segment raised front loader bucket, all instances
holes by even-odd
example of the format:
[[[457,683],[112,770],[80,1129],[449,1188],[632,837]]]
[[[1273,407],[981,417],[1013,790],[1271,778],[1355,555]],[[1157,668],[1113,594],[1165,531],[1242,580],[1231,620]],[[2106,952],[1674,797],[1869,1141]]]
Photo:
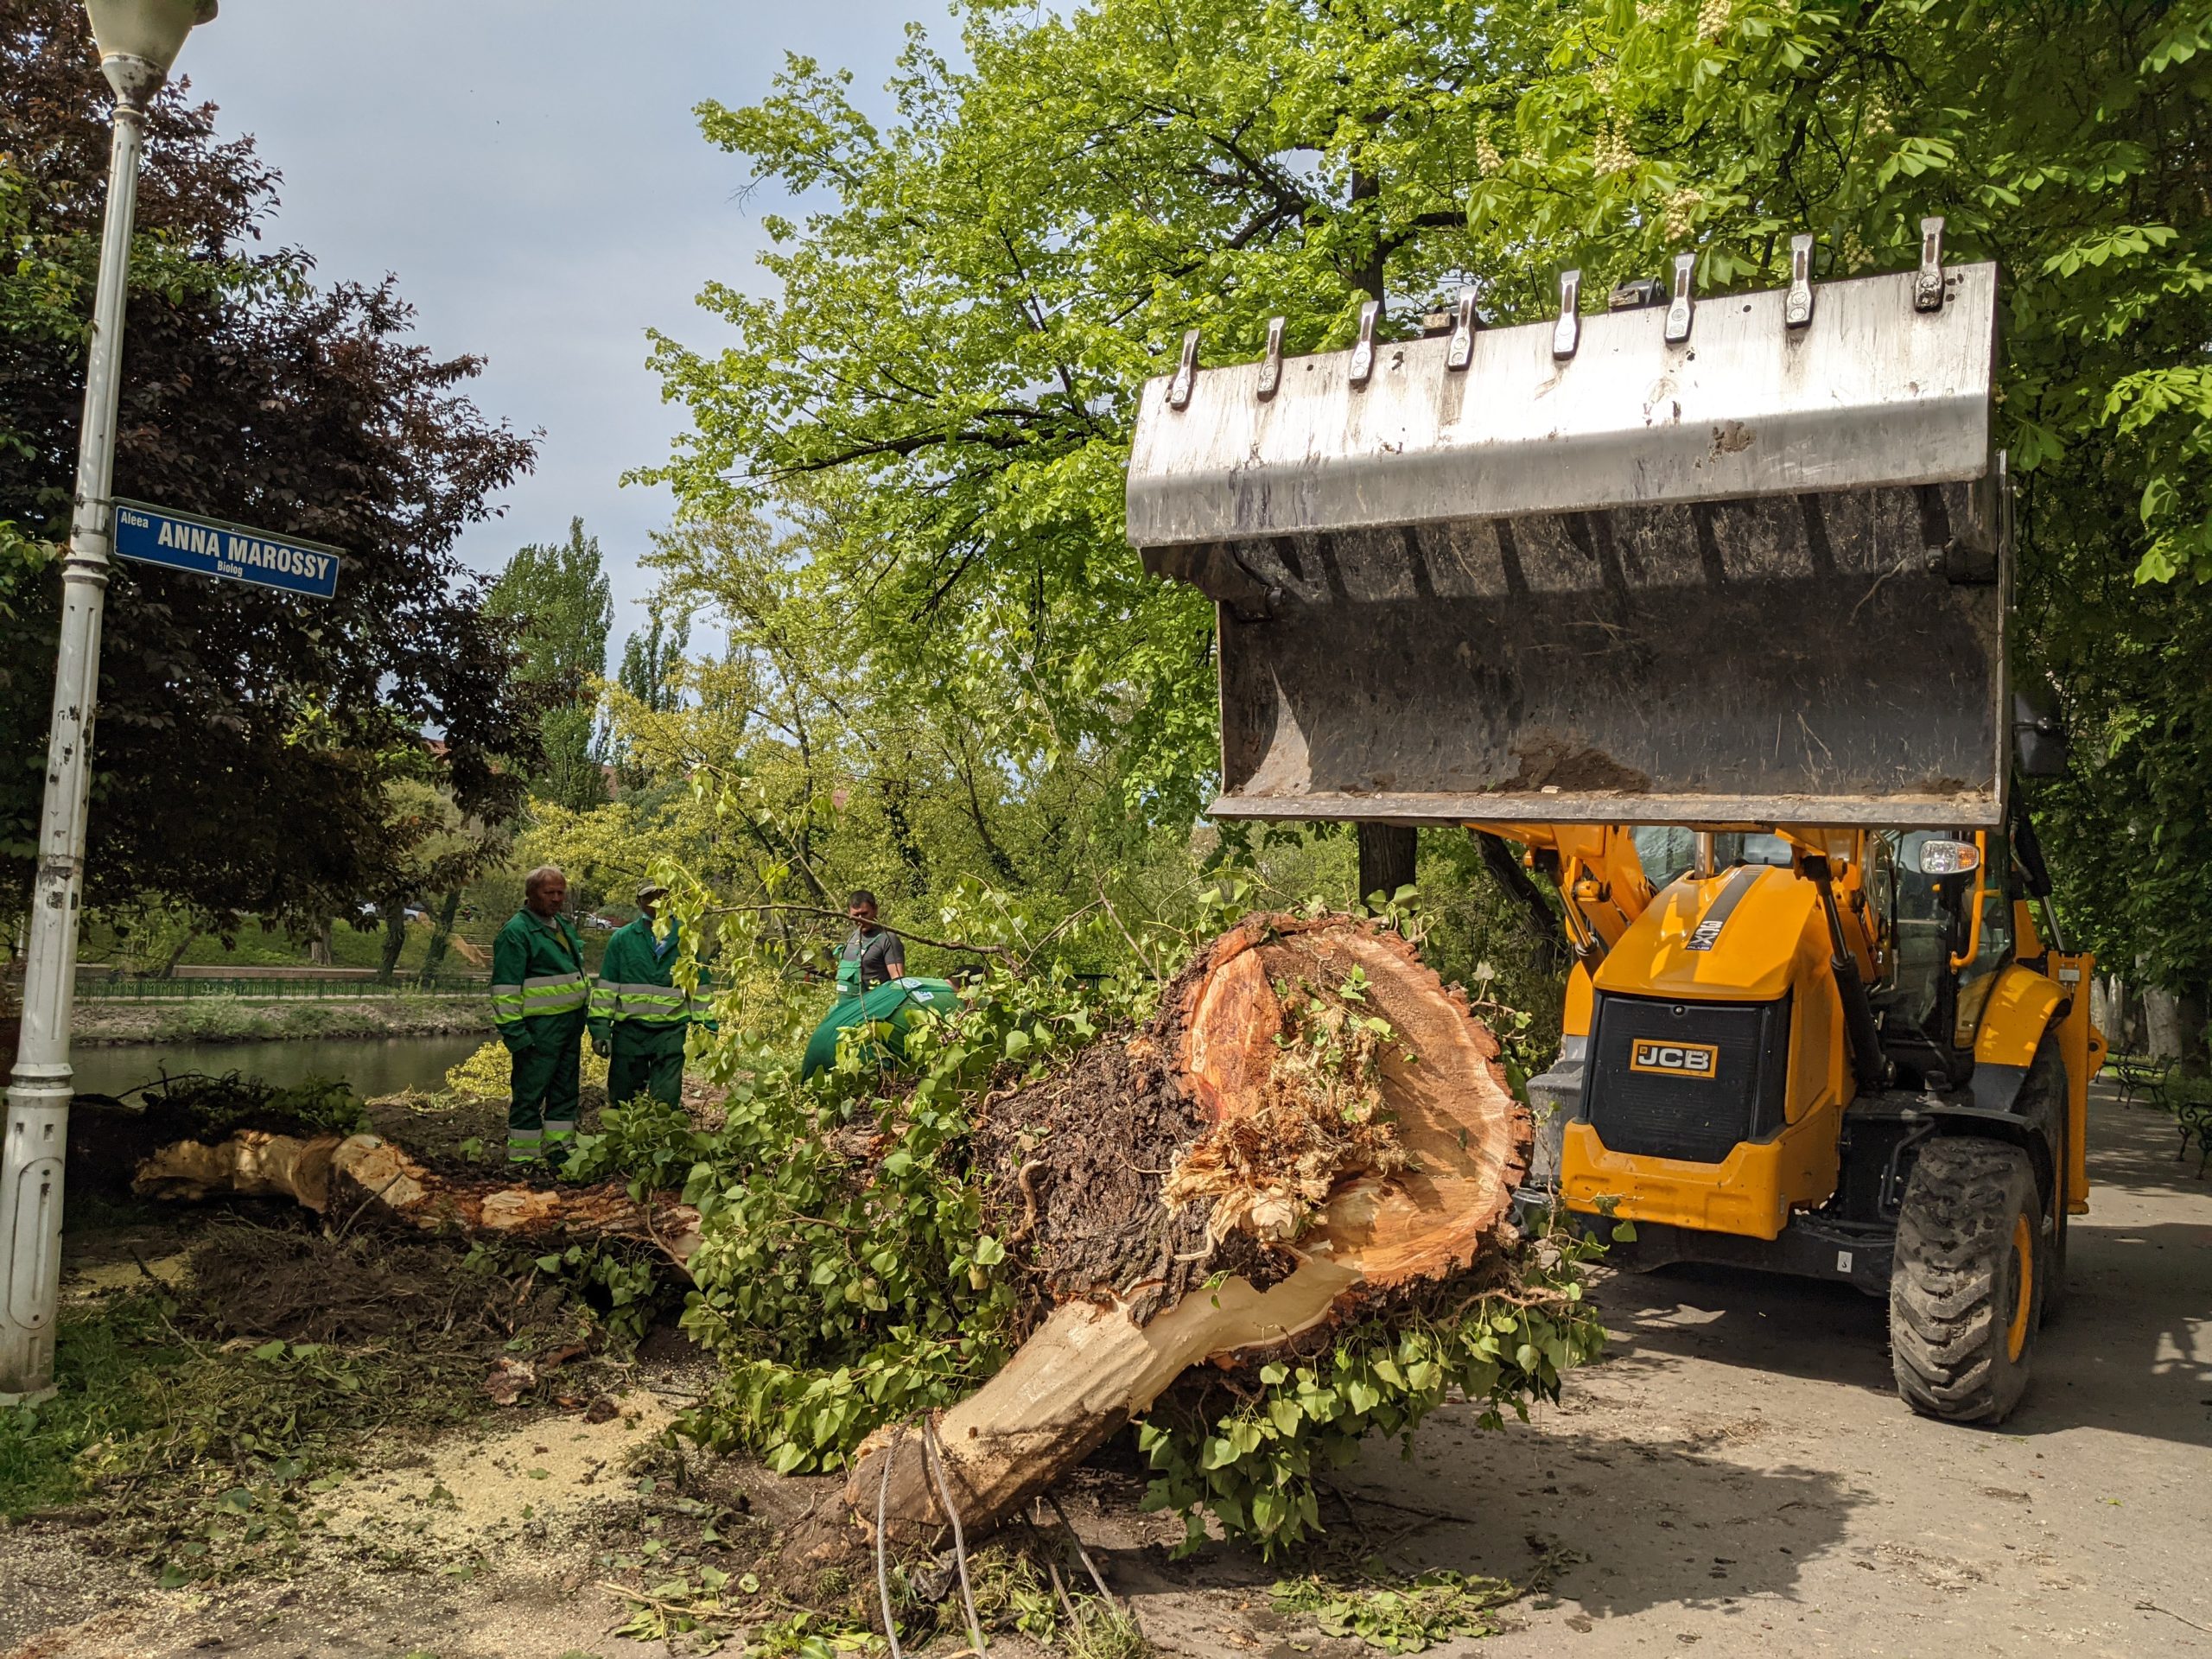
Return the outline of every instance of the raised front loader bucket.
[[[1569,293],[1559,323],[1479,331],[1464,299],[1454,334],[1202,371],[1154,380],[1144,391],[1128,482],[1128,531],[1153,572],[1193,583],[1218,601],[1224,789],[1213,814],[1236,818],[1971,825],[2001,823],[2009,738],[2003,658],[2006,575],[2001,461],[1990,448],[1996,267],[1936,265],[1921,271],[1691,302],[1687,267],[1678,267],[1675,304],[1576,317]]]

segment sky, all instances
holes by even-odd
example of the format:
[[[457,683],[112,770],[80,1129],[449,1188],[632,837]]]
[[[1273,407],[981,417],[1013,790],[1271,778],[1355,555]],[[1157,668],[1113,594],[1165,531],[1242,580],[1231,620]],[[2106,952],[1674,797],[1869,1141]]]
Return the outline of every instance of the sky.
[[[721,0],[221,0],[219,16],[188,39],[176,67],[196,98],[215,102],[223,134],[249,133],[284,177],[265,240],[309,251],[324,280],[376,281],[391,272],[417,310],[419,338],[439,353],[488,359],[469,395],[488,416],[542,435],[537,471],[499,499],[504,512],[470,531],[460,550],[472,567],[495,571],[520,544],[563,539],[573,515],[600,539],[617,606],[611,655],[641,620],[651,580],[635,563],[673,507],[665,490],[620,484],[625,471],[663,459],[686,421],[645,365],[648,327],[711,348],[728,331],[693,302],[709,278],[760,291],[760,216],[784,204],[771,192],[747,197],[747,164],[702,140],[691,111],[705,98],[734,105],[760,99],[791,52],[855,71],[855,94],[874,114],[910,19],[949,49],[957,40],[943,0],[836,0],[816,5]]]

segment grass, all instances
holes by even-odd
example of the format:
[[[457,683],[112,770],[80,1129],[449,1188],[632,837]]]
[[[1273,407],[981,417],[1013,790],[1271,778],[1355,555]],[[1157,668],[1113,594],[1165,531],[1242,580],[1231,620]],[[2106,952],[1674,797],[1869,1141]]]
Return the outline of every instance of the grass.
[[[250,920],[238,930],[227,950],[219,937],[197,938],[181,958],[182,965],[228,969],[308,968],[308,942]],[[332,966],[342,969],[375,969],[381,965],[385,941],[381,924],[362,931],[340,922],[332,929]],[[114,930],[96,916],[86,920],[79,955],[88,963],[112,963],[117,957]],[[401,973],[420,972],[435,929],[426,922],[409,925],[398,965]],[[457,922],[454,934],[486,950],[512,912],[497,915],[480,914],[474,922]],[[603,931],[580,930],[588,965],[594,965],[607,937]],[[449,950],[442,971],[456,974],[477,971],[459,952]]]
[[[548,1340],[573,1341],[589,1319],[575,1303],[541,1290],[524,1319],[513,1281],[461,1250],[428,1242],[325,1238],[260,1228],[219,1228],[196,1250],[188,1287],[175,1294],[154,1283],[66,1309],[57,1331],[56,1395],[37,1405],[0,1409],[0,1516],[58,1515],[99,1525],[109,1548],[143,1561],[168,1587],[285,1568],[297,1558],[306,1510],[346,1472],[411,1437],[452,1427],[490,1408],[478,1385],[491,1355]],[[322,1336],[321,1341],[269,1334],[273,1324]],[[209,1297],[189,1287],[202,1281],[223,1289]]]
[[[186,999],[156,1004],[79,1001],[72,1028],[80,1039],[181,1043],[414,1035],[488,1031],[492,1023],[487,999],[461,995],[426,995],[402,991],[355,1001],[284,1000],[257,1001],[230,995]]]
[[[234,1349],[190,1336],[175,1323],[176,1303],[150,1288],[64,1317],[58,1333],[55,1397],[0,1414],[0,1512],[11,1519],[81,1506],[95,1513],[122,1549],[143,1558],[167,1585],[226,1579],[287,1562],[296,1551],[302,1504],[353,1463],[365,1423],[445,1426],[474,1414],[476,1362],[432,1354],[357,1352],[330,1345],[280,1340]]]

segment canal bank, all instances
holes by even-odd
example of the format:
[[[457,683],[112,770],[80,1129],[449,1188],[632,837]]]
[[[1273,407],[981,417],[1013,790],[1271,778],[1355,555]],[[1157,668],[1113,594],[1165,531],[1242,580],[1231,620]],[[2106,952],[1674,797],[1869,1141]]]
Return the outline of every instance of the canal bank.
[[[167,1001],[79,1001],[72,1024],[73,1045],[80,1051],[115,1045],[226,1044],[438,1037],[487,1037],[493,1029],[488,995],[389,993],[357,998],[265,999],[230,995]]]

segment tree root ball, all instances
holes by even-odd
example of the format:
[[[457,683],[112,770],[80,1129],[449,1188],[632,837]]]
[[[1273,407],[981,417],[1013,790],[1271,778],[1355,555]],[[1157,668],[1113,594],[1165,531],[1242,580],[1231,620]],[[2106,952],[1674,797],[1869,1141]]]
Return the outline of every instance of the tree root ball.
[[[1146,1029],[1100,1039],[1056,1075],[995,1098],[981,1115],[975,1147],[990,1222],[1030,1286],[1027,1338],[1006,1369],[938,1420],[944,1466],[964,1526],[976,1533],[1006,1518],[1152,1403],[1191,1364],[1250,1364],[1294,1345],[1311,1352],[1346,1320],[1432,1300],[1438,1288],[1490,1267],[1518,1241],[1509,1214],[1531,1150],[1530,1120],[1505,1083],[1495,1037],[1396,934],[1360,918],[1253,917],[1202,951],[1170,987]],[[882,1471],[895,1436],[887,1428],[864,1444],[846,1485],[845,1515],[827,1517],[804,1544],[825,1555],[871,1536]],[[892,1467],[886,1530],[900,1544],[932,1542],[946,1522],[910,1430]]]

